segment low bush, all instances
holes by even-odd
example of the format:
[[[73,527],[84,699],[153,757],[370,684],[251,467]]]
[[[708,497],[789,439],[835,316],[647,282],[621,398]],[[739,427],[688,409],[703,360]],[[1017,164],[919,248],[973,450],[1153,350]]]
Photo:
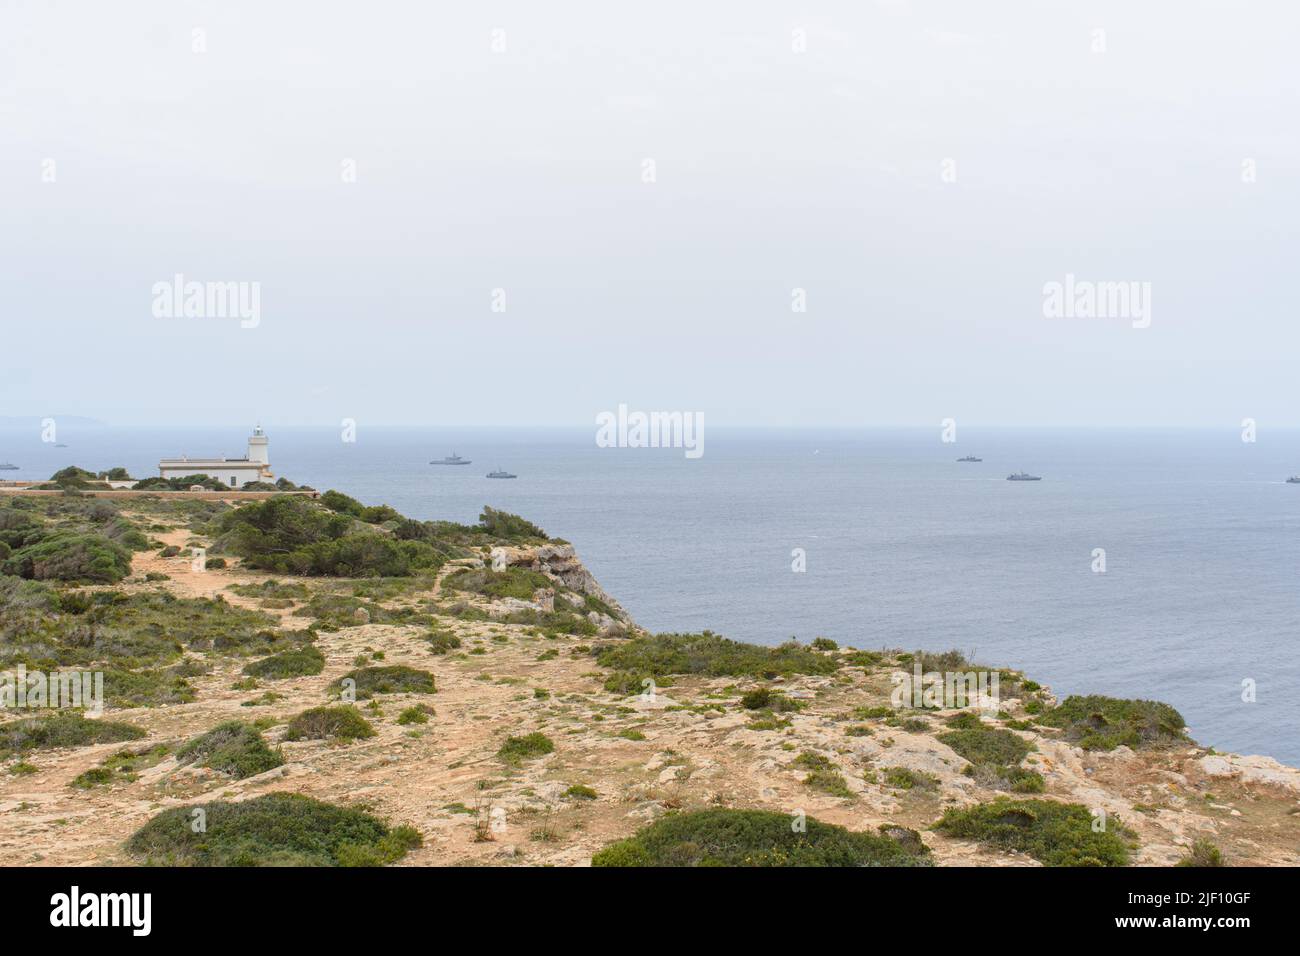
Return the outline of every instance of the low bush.
[[[316,675],[322,672],[325,662],[325,656],[316,648],[310,645],[286,651],[246,664],[242,671],[247,676],[277,679]]]
[[[497,756],[509,763],[516,763],[522,760],[536,758],[553,752],[555,748],[552,739],[539,732],[535,732],[524,736],[509,736],[498,751]]]
[[[592,856],[592,865],[605,867],[782,866],[815,867],[906,866],[931,866],[929,853],[918,840],[900,840],[888,835],[856,832],[807,817],[802,833],[792,826],[790,815],[758,810],[712,809],[669,815],[641,829],[633,837],[613,843]]]
[[[1094,830],[1092,814],[1086,806],[1047,800],[1017,800],[1001,797],[996,800],[964,809],[950,808],[936,825],[936,829],[952,837],[972,840],[1001,849],[1023,852],[1050,866],[1123,866],[1129,863],[1128,831],[1112,817],[1106,829],[1100,832]]]
[[[350,672],[330,685],[331,691],[338,692],[344,689],[347,681],[352,681],[356,699],[368,699],[376,694],[399,693],[416,693],[431,694],[437,692],[433,675],[428,672],[403,665],[359,668]]]
[[[1083,749],[1107,751],[1121,745],[1133,748],[1166,746],[1186,741],[1186,724],[1181,714],[1171,706],[1160,702],[1136,699],[1122,699],[1094,695],[1067,697],[1064,702],[1038,717],[1039,723],[1063,729],[1067,738],[1078,742]]]
[[[188,742],[177,751],[177,759],[180,764],[194,763],[241,779],[265,772],[283,764],[283,755],[270,749],[256,728],[240,721],[227,721]]]
[[[835,659],[793,642],[774,647],[766,647],[733,641],[706,631],[699,634],[662,634],[641,637],[595,648],[597,663],[624,676],[619,686],[631,688],[628,692],[641,692],[644,678],[657,679],[672,674],[698,674],[706,676],[745,676],[767,678],[795,674],[828,674],[839,667]]]
[[[23,753],[32,750],[52,749],[140,739],[146,735],[145,731],[129,724],[98,719],[90,720],[78,713],[59,713],[53,715],[16,720],[0,725],[0,754]]]
[[[354,706],[323,706],[309,709],[295,716],[290,722],[284,740],[291,741],[310,739],[360,739],[375,736],[375,730]]]
[[[136,832],[126,843],[127,851],[145,864],[168,866],[321,866],[382,865],[396,860],[423,843],[418,832],[409,827],[390,828],[379,819],[361,811],[333,805],[296,794],[274,793],[239,802],[211,802],[200,807],[204,812],[205,830],[196,834],[192,825],[194,807],[176,807],[160,813]]]

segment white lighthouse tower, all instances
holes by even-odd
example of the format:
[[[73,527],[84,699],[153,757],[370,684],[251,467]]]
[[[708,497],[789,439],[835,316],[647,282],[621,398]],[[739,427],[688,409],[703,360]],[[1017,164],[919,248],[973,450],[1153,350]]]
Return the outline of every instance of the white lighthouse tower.
[[[269,464],[268,451],[268,439],[259,423],[255,428],[253,433],[248,440],[247,459],[251,462],[255,462],[265,466]]]

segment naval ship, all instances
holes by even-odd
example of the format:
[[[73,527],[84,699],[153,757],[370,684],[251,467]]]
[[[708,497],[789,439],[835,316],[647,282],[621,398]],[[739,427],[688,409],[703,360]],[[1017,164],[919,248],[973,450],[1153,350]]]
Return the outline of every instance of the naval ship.
[[[1012,474],[1008,476],[1006,480],[1011,481],[1037,481],[1042,480],[1040,476],[1034,476],[1022,471],[1022,472]]]
[[[1300,484],[1300,476],[1292,476],[1287,479],[1287,483],[1291,483]],[[1,467],[5,466],[0,466]]]
[[[445,457],[440,460],[434,460],[429,463],[432,465],[467,465],[472,463],[471,460],[462,458],[454,452],[452,456]]]
[[[972,456],[967,456],[957,459],[958,462],[982,462],[982,458],[971,455]]]
[[[11,463],[0,463],[0,470],[19,470],[19,466],[15,465]]]
[[[492,479],[512,479],[517,478],[517,475],[498,469],[487,474],[486,477]]]

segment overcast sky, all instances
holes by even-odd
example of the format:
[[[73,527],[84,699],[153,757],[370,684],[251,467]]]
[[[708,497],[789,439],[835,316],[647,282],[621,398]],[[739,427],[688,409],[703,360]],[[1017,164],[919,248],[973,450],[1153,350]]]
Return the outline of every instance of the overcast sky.
[[[1288,2],[919,2],[393,3],[4,1],[0,19],[0,415],[86,414],[115,423],[440,424],[587,425],[614,407],[701,411],[711,424],[1086,424],[1296,424],[1300,141],[1299,5]],[[1149,328],[1123,318],[1046,318],[1043,287],[1072,273],[1080,280],[1150,282]],[[260,283],[259,319],[156,317],[153,287],[180,272],[187,280]],[[791,311],[794,289],[806,290],[807,312]],[[505,289],[505,312],[493,312],[493,289]]]

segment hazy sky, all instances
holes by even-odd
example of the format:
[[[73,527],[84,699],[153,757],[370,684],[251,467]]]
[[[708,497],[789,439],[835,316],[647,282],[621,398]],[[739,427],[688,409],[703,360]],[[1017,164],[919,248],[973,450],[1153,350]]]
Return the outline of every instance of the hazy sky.
[[[252,423],[590,424],[601,409],[700,410],[711,424],[1096,424],[1296,424],[1300,141],[1300,7],[1290,2],[737,2],[577,3],[75,2],[4,0],[0,27],[0,415],[84,414],[119,423]],[[1045,318],[1042,287],[1071,273],[1082,280],[1150,282],[1150,327],[1121,318]],[[155,317],[152,287],[178,273],[197,281],[260,283],[260,319]],[[795,288],[806,290],[807,312],[791,311]],[[493,289],[505,289],[505,312],[492,311]]]

